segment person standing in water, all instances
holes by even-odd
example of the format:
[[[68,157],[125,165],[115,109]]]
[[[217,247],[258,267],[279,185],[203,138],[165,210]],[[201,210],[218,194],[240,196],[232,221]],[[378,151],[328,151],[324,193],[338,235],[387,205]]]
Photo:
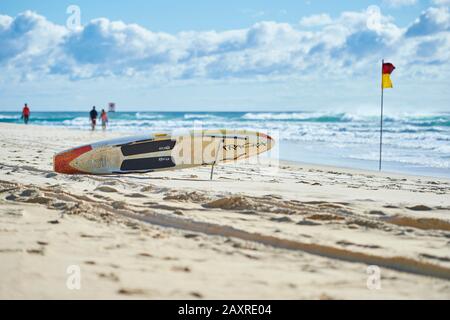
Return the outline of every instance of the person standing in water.
[[[25,124],[28,124],[30,115],[30,110],[27,104],[26,102],[22,111],[22,119],[23,119]]]
[[[94,105],[91,111],[90,110],[90,115],[91,125],[92,131],[94,131],[96,126],[97,116],[98,118],[98,111],[97,113],[96,109]]]
[[[107,126],[108,120],[108,116],[105,110],[103,108],[100,116],[100,119],[101,117],[103,131],[105,131]]]

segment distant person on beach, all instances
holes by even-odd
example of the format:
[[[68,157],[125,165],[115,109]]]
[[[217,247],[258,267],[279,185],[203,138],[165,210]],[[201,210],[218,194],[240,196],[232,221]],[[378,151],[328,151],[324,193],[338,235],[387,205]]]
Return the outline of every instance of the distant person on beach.
[[[27,104],[26,102],[22,112],[22,119],[23,119],[25,124],[28,124],[30,115],[30,110]]]
[[[90,115],[91,125],[92,131],[94,131],[96,126],[97,116],[98,118],[98,111],[97,113],[96,108],[94,105],[91,111],[90,110]]]
[[[107,126],[108,120],[108,116],[105,110],[103,109],[102,108],[101,116],[100,116],[102,123],[102,127],[105,132]]]

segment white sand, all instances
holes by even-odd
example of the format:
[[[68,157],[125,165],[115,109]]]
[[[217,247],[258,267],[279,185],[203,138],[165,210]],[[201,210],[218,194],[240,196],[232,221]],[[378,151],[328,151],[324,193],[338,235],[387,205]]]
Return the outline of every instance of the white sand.
[[[59,151],[86,143],[121,136],[117,133],[88,132],[56,128],[1,124],[0,129],[0,299],[33,298],[66,299],[78,298],[211,299],[228,298],[273,299],[378,299],[417,298],[450,299],[450,180],[400,175],[318,166],[283,163],[277,172],[245,164],[218,165],[214,181],[209,181],[209,168],[113,177],[67,176],[52,174],[52,156]],[[381,290],[370,290],[367,286],[369,264],[381,266]],[[77,266],[81,273],[81,290],[71,290],[67,288],[68,266]]]

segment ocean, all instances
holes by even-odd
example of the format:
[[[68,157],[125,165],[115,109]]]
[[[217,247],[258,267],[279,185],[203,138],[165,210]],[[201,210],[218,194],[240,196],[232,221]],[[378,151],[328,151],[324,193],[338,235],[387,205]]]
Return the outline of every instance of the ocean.
[[[122,132],[126,135],[141,134],[145,132],[171,131],[181,129],[199,128],[206,129],[216,128],[251,129],[266,132],[276,137],[279,142],[279,159],[284,160],[374,170],[378,170],[379,146],[379,116],[355,113],[303,112],[294,112],[124,112],[110,113],[110,130]],[[431,176],[450,177],[450,111],[432,114],[410,114],[386,115],[384,125],[383,169],[386,171]],[[30,124],[56,126],[77,129],[89,130],[90,126],[87,112],[32,112]],[[20,114],[11,112],[0,112],[0,122],[13,123],[21,123]]]

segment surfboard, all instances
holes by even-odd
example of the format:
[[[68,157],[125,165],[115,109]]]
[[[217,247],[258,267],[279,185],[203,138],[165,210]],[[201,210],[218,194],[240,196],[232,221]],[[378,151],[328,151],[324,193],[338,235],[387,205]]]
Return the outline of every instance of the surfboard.
[[[141,136],[129,137],[99,142],[74,148],[61,152],[54,156],[54,172],[66,174],[80,174],[103,175],[142,173],[189,168],[216,164],[222,162],[242,160],[268,151],[273,148],[275,141],[268,135],[259,132],[244,130],[193,130],[183,133],[176,134],[166,133],[159,133]]]

